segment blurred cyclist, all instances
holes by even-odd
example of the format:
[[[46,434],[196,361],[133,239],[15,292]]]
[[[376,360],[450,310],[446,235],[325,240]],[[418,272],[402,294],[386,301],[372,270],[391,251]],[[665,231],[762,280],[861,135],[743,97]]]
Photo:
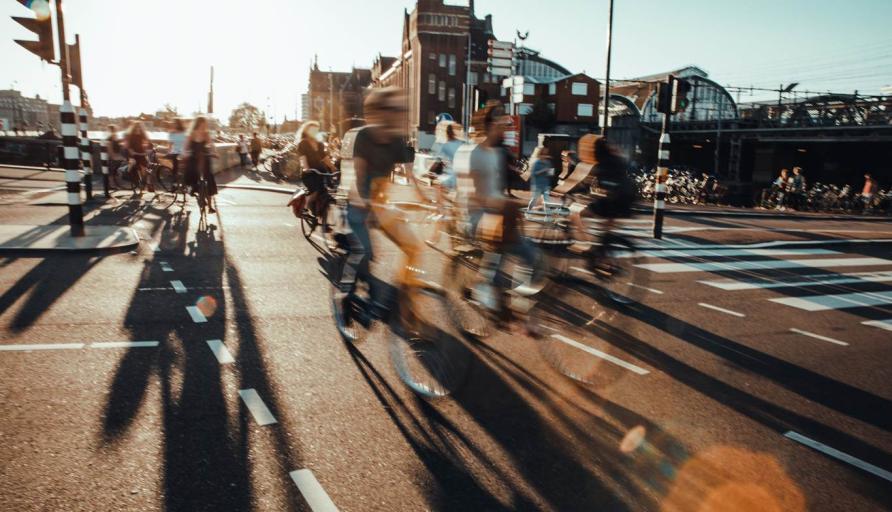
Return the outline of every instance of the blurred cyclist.
[[[369,219],[374,217],[383,233],[402,250],[405,257],[397,276],[397,286],[408,286],[410,295],[404,298],[412,305],[412,288],[422,284],[419,274],[418,265],[422,247],[407,223],[403,221],[396,210],[388,207],[388,202],[391,173],[396,165],[407,162],[409,157],[403,138],[405,134],[405,98],[397,88],[373,89],[364,102],[365,116],[369,124],[357,131],[353,144],[353,163],[355,175],[355,182],[348,192],[348,206],[347,219],[354,236],[349,248],[348,263],[352,268],[370,287],[371,313],[378,316],[383,312],[387,301],[381,296],[369,271],[369,262],[374,256],[369,230]],[[353,298],[351,289],[345,299]]]

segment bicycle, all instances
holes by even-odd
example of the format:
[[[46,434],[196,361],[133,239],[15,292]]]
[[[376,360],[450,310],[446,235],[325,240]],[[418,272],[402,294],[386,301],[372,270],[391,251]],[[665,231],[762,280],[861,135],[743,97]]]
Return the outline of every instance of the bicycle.
[[[207,216],[211,208],[213,208],[212,203],[216,203],[213,197],[209,195],[208,184],[206,177],[204,173],[199,173],[199,178],[197,184],[197,188],[198,190],[196,198],[200,214],[198,227],[198,231],[207,230]]]
[[[437,324],[448,317],[452,308],[446,290],[433,283],[424,283],[418,286],[402,283],[383,305],[374,306],[371,300],[372,282],[360,278],[358,266],[363,257],[358,247],[358,241],[352,233],[340,232],[334,235],[335,245],[331,252],[328,274],[332,284],[330,297],[336,326],[340,335],[345,342],[353,344],[360,343],[368,337],[376,322],[387,327],[389,334],[389,355],[398,377],[413,392],[425,398],[438,398],[450,395],[462,386],[470,370],[470,355],[457,339],[449,334],[450,322]],[[345,207],[345,202],[339,200],[338,209]]]
[[[322,241],[326,248],[331,248],[334,244],[333,234],[339,229],[344,229],[346,225],[346,220],[341,214],[342,210],[336,205],[335,197],[337,196],[340,177],[340,171],[327,173],[314,169],[309,169],[305,172],[312,172],[322,177],[324,187],[317,199],[317,204],[313,206],[317,212],[321,212],[318,216],[309,211],[306,203],[309,192],[304,186],[300,187],[293,195],[288,204],[292,209],[294,214],[300,221],[302,234],[308,242],[319,248],[313,239],[319,236],[315,232],[321,229]]]

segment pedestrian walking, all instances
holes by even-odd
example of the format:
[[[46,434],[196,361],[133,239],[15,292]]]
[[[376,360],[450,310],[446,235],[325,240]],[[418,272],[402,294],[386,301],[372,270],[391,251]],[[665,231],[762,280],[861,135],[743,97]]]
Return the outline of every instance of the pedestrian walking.
[[[191,188],[191,194],[195,196],[200,176],[204,176],[207,183],[207,190],[209,198],[215,197],[218,191],[214,175],[212,170],[211,159],[217,156],[214,144],[209,132],[207,118],[203,116],[198,116],[193,119],[186,141],[184,156],[185,160],[184,183]],[[211,200],[209,209],[210,213],[216,213]]]
[[[125,160],[123,153],[123,146],[117,136],[117,127],[114,125],[109,125],[108,128],[109,135],[106,140],[106,149],[108,161],[110,178],[111,184],[114,189],[118,189],[122,188],[118,180],[118,170],[123,164]]]
[[[775,195],[777,198],[777,204],[776,209],[782,211],[786,209],[786,196],[789,185],[789,173],[788,169],[784,168],[774,182],[772,187]]]
[[[246,168],[248,165],[248,155],[249,153],[248,144],[243,134],[239,134],[239,138],[237,144],[237,151],[239,155],[240,161],[240,165],[242,169]]]
[[[186,138],[185,127],[182,118],[175,118],[173,130],[169,134],[170,149],[167,156],[171,162],[171,169],[174,181],[178,183],[179,167],[179,158],[183,154]]]
[[[250,151],[252,163],[255,170],[256,170],[259,162],[259,158],[262,150],[262,144],[257,131],[253,132],[253,137],[250,142]]]
[[[793,175],[790,179],[790,189],[792,201],[792,206],[797,210],[803,210],[805,205],[806,181],[801,168],[797,166],[793,168]]]
[[[865,209],[869,208],[875,195],[877,194],[878,185],[876,181],[869,172],[864,174],[864,185],[862,189],[861,198],[864,204]]]
[[[528,212],[534,209],[541,197],[543,209],[547,219],[549,195],[554,173],[554,167],[547,147],[543,146],[539,146],[534,151],[533,155],[531,155],[531,176],[530,174],[532,194],[527,208]]]

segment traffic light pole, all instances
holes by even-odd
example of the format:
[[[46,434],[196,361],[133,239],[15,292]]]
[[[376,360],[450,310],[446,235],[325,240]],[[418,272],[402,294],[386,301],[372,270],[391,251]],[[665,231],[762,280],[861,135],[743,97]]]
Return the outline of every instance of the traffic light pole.
[[[88,114],[86,108],[87,103],[86,98],[86,94],[84,90],[82,76],[83,71],[81,67],[80,71],[81,75],[80,83],[78,84],[79,90],[80,108],[78,114],[78,121],[80,132],[80,148],[82,165],[84,172],[83,178],[85,190],[85,196],[86,200],[92,200],[92,181],[93,177],[92,166],[92,158],[91,145],[88,136]],[[80,44],[79,33],[75,37],[78,54],[80,51]]]
[[[71,236],[78,237],[84,236],[84,228],[83,211],[80,194],[80,174],[79,170],[80,158],[78,143],[78,131],[76,115],[70,100],[69,87],[69,73],[68,50],[65,37],[62,4],[62,0],[55,0],[57,19],[57,24],[60,53],[60,65],[62,82],[63,102],[60,108],[61,126],[63,149],[63,167],[65,171],[66,188],[68,193],[69,222]]]
[[[664,112],[663,116],[661,133],[659,141],[658,160],[658,165],[655,178],[655,190],[653,228],[653,237],[657,239],[662,239],[662,232],[664,216],[665,200],[667,189],[668,169],[670,161],[670,149],[669,120],[672,113]]]

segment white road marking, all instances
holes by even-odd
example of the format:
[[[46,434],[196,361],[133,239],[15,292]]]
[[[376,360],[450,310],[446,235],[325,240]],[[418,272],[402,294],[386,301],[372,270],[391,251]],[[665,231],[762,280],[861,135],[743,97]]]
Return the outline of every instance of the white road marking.
[[[184,288],[187,290],[224,290],[230,288],[227,286],[199,286],[197,287],[190,287]],[[172,287],[144,287],[142,288],[137,288],[137,291],[170,291]]]
[[[566,337],[560,334],[552,334],[552,337],[568,345],[600,358],[640,375],[646,375],[650,371],[620,359],[614,356],[588,346]]]
[[[164,261],[160,261],[159,263],[163,272],[172,272],[174,269],[170,266],[168,262]]]
[[[868,326],[877,327],[881,329],[892,331],[892,319],[888,319],[884,320],[879,320],[867,321],[861,323]]]
[[[24,344],[4,345],[0,345],[0,351],[23,351],[48,350],[81,349],[85,347],[85,343],[54,343],[50,344]]]
[[[892,291],[885,292],[871,292],[825,295],[817,295],[802,297],[772,298],[770,301],[808,311],[821,311],[852,308],[888,305],[892,304]]]
[[[183,294],[187,292],[187,288],[183,285],[182,281],[178,280],[172,280],[171,285],[175,291],[179,294]]]
[[[662,295],[664,292],[660,290],[642,286],[634,283],[628,282],[629,283],[625,283],[630,286],[648,291],[653,293]]]
[[[699,283],[729,291],[794,287],[798,287],[845,284],[851,284],[863,282],[885,282],[892,281],[892,271],[849,273],[837,274],[816,274],[797,276],[797,280],[785,281],[766,278],[760,278],[740,280],[729,279],[717,280],[700,280]]]
[[[716,306],[706,303],[700,302],[698,305],[705,308],[710,309],[727,314],[738,317],[742,318],[747,315],[741,313],[730,310]]]
[[[646,250],[635,253],[626,253],[618,255],[618,257],[630,257],[634,255],[665,258],[676,257],[701,257],[705,256],[724,257],[757,256],[821,255],[839,254],[840,252],[826,249],[796,249],[794,248],[786,249],[685,249],[667,248],[663,250]]]
[[[783,435],[788,438],[842,461],[875,475],[888,481],[892,482],[892,472],[888,471],[824,444],[793,431],[788,431]]]
[[[206,323],[207,319],[204,314],[200,311],[198,307],[194,306],[187,306],[186,308],[192,319],[196,323]]]
[[[225,345],[222,340],[216,339],[206,341],[212,352],[220,364],[229,364],[234,362],[235,360]]]
[[[892,265],[892,260],[868,257],[860,258],[838,258],[816,259],[744,261],[689,263],[672,263],[638,264],[638,267],[658,273],[703,272],[794,268],[827,268],[851,266],[865,266]]]
[[[303,469],[290,472],[290,476],[307,502],[313,512],[337,512],[338,510],[336,506],[315,477],[311,470],[307,469]]]
[[[849,346],[849,343],[841,341],[813,333],[795,328],[790,328],[790,331],[799,334],[821,340],[831,343],[843,346]]]
[[[642,244],[638,248],[666,248],[665,246],[669,244],[675,244],[671,249],[748,249],[763,248],[794,245],[812,245],[845,244],[880,243],[891,243],[892,239],[849,239],[815,240],[774,241],[744,244],[698,244],[684,243],[665,238],[661,240],[652,240]]]
[[[108,348],[142,348],[155,347],[159,345],[159,341],[123,341],[121,342],[98,342],[90,344],[89,348],[95,348],[99,349]]]
[[[255,389],[246,389],[237,391],[256,421],[259,425],[263,426],[278,423]]]

